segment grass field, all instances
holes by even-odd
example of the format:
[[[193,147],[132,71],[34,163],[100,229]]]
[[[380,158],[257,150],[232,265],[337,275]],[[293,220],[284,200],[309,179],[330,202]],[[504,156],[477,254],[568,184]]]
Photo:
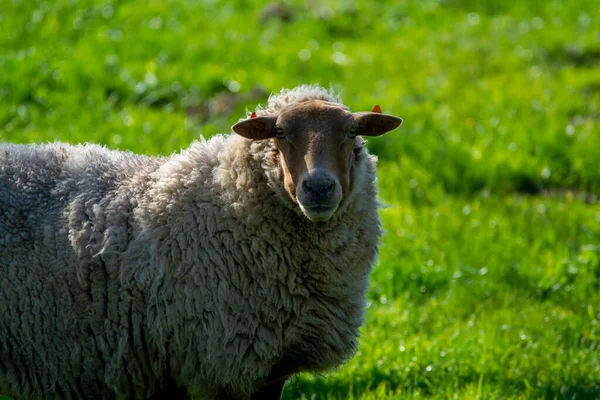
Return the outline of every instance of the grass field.
[[[379,262],[372,275],[369,308],[358,355],[336,372],[321,376],[302,375],[286,388],[285,399],[600,399],[600,0],[509,0],[499,1],[451,0],[385,1],[309,0],[278,3],[235,0],[108,1],[104,0],[0,1],[0,142],[92,141],[140,153],[171,153],[203,135],[225,132],[255,104],[265,102],[269,92],[304,83],[330,84],[353,110],[366,110],[379,103],[384,111],[404,117],[405,122],[398,132],[371,140],[368,147],[380,157],[380,192],[388,207],[382,210],[386,231]]]

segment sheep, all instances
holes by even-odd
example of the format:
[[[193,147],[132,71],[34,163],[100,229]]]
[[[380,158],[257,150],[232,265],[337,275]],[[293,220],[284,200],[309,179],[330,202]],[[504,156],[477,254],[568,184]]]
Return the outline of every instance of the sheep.
[[[368,154],[362,136],[379,136],[400,126],[402,119],[381,113],[378,105],[372,112],[351,113],[331,90],[305,85],[271,95],[266,108],[259,108],[231,128],[236,133],[194,142],[187,149],[167,157],[148,157],[89,144],[0,144],[0,393],[29,398],[117,399],[134,398],[280,399],[286,380],[300,372],[316,372],[335,368],[353,356],[364,316],[366,291],[382,232],[379,218],[376,182],[376,158]]]

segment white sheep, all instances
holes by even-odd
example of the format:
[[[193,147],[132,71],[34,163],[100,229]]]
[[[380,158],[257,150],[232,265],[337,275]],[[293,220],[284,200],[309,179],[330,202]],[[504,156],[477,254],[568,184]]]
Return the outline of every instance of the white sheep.
[[[270,97],[267,106],[232,127],[236,133],[192,143],[188,149],[168,157],[153,158],[108,149],[91,144],[0,145],[0,393],[21,397],[101,399],[186,398],[190,395],[211,399],[280,398],[286,378],[303,371],[321,371],[338,366],[354,354],[365,310],[365,295],[381,232],[376,195],[375,157],[369,155],[360,136],[378,136],[401,125],[402,119],[375,111],[351,114],[335,95],[317,86],[301,86]]]

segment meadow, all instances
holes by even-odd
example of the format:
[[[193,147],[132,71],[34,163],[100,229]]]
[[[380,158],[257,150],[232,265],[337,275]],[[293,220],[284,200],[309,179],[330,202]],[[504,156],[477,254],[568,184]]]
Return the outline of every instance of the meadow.
[[[256,104],[264,104],[270,92],[312,82],[332,87],[353,110],[370,110],[375,104],[406,121],[398,131],[369,141],[369,149],[379,156],[379,180],[386,233],[372,278],[367,317],[356,357],[333,373],[295,377],[285,390],[284,399],[600,399],[600,0],[512,0],[496,1],[456,0],[356,1],[342,0],[267,2],[251,0],[47,0],[0,0],[0,141],[27,143],[59,140],[71,142],[91,141],[138,153],[169,154],[200,138],[226,132]]]

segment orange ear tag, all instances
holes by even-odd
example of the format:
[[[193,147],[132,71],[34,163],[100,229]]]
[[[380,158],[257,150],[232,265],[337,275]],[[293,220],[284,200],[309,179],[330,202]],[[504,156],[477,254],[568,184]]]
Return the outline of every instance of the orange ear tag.
[[[377,113],[382,113],[381,109],[379,105],[375,105],[372,111],[372,112]]]
[[[251,118],[256,118],[257,116],[255,112],[252,112],[250,119]]]

